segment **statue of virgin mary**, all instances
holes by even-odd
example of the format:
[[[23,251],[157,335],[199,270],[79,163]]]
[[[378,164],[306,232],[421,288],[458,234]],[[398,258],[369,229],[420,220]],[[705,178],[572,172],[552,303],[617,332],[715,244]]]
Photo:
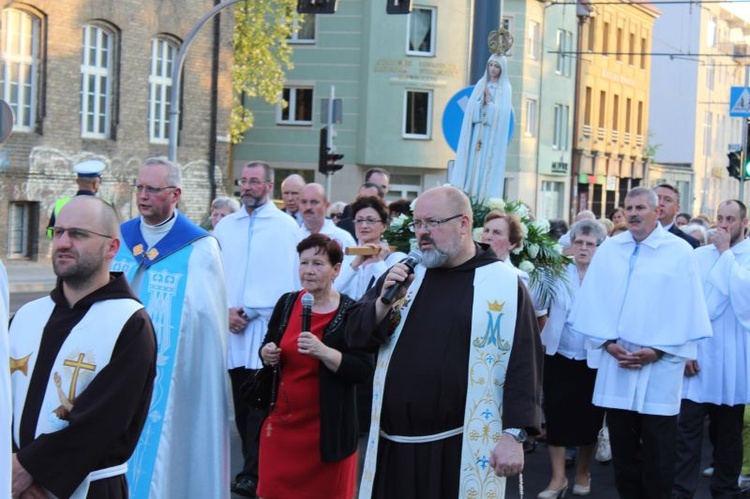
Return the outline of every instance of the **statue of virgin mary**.
[[[512,38],[504,43],[495,42],[493,51],[493,37],[510,36],[504,30],[490,34],[490,46],[493,53],[488,60],[483,77],[476,84],[466,106],[459,139],[455,163],[448,176],[448,183],[463,190],[470,198],[480,201],[503,196],[509,130],[511,117],[511,102],[512,92],[506,68],[506,59],[504,55],[512,44]]]

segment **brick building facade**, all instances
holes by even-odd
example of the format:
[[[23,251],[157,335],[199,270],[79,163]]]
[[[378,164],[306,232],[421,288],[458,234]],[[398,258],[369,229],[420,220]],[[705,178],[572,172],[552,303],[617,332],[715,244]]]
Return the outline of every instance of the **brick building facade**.
[[[0,147],[0,221],[5,221],[7,230],[0,232],[0,256],[32,259],[48,256],[50,245],[43,233],[56,198],[75,194],[76,188],[72,165],[84,159],[100,159],[106,163],[99,196],[113,204],[125,220],[137,215],[132,187],[143,159],[168,155],[168,125],[171,66],[181,42],[193,26],[219,0],[163,0],[147,2],[136,0],[29,0],[2,4],[0,32],[0,98],[9,103],[16,117],[12,135]],[[230,9],[206,24],[192,44],[183,69],[180,138],[177,157],[183,171],[184,183],[181,210],[199,224],[207,214],[211,197],[225,192],[225,173],[229,158],[228,130],[231,101],[232,28]]]

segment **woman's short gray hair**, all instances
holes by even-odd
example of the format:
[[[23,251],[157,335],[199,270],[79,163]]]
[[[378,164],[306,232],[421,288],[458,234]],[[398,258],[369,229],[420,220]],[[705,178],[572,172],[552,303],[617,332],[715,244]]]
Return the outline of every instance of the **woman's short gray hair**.
[[[683,225],[680,229],[682,232],[695,238],[699,241],[702,246],[708,244],[708,232],[706,228],[698,223]]]
[[[217,197],[212,201],[211,206],[211,211],[219,209],[227,208],[231,214],[235,212],[240,208],[239,202],[236,199],[228,197]]]
[[[599,221],[587,219],[574,223],[570,229],[570,239],[572,244],[580,235],[593,236],[596,240],[597,247],[606,239],[607,235],[604,227]]]

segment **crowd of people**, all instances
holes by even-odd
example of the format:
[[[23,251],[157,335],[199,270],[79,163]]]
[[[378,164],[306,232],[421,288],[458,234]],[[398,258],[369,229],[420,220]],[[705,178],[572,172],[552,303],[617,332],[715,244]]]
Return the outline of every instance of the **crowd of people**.
[[[213,200],[208,231],[192,222],[178,210],[183,188],[179,167],[159,157],[142,164],[134,189],[140,216],[120,224],[114,208],[87,190],[56,207],[50,228],[57,285],[49,296],[27,303],[15,314],[0,346],[10,360],[10,380],[0,379],[1,414],[13,451],[6,462],[8,494],[22,499],[46,497],[177,497],[346,498],[411,498],[504,497],[505,478],[523,472],[525,444],[546,438],[551,472],[548,484],[524,484],[542,499],[592,494],[590,465],[601,427],[608,426],[617,491],[622,498],[692,497],[697,489],[704,421],[709,418],[714,451],[710,487],[715,498],[739,495],[744,456],[750,463],[750,441],[743,447],[745,405],[750,403],[750,246],[746,206],[733,199],[718,204],[715,223],[679,212],[679,193],[672,185],[633,189],[605,221],[583,210],[569,229],[562,220],[549,223],[570,263],[544,300],[529,275],[513,266],[509,254],[526,243],[519,217],[503,211],[489,211],[476,241],[471,201],[459,188],[444,186],[428,189],[416,199],[386,204],[390,175],[380,168],[368,170],[353,202],[330,203],[324,187],[293,174],[281,181],[281,207],[273,201],[274,169],[262,161],[245,164],[238,179],[239,200],[227,197]],[[383,239],[391,218],[408,213],[416,251],[406,256]],[[245,396],[247,387],[269,368],[274,374],[270,404],[260,410]],[[241,438],[243,463],[235,477],[230,476],[229,427],[232,419]],[[0,266],[0,314],[7,315],[7,277]],[[567,478],[566,457],[577,451],[572,485]]]

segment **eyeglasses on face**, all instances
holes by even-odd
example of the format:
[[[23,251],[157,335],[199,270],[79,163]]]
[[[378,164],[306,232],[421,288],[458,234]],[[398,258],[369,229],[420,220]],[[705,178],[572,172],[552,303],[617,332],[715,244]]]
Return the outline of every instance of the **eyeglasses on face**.
[[[358,218],[354,220],[354,224],[359,225],[375,225],[378,223],[383,222],[379,219],[373,218]]]
[[[154,195],[158,194],[163,191],[169,189],[174,189],[178,187],[176,186],[154,187],[150,186],[146,186],[138,184],[134,186],[134,190],[139,194],[145,191],[149,195]]]
[[[113,236],[96,232],[91,230],[71,227],[67,228],[57,226],[52,228],[52,239],[60,239],[67,231],[68,237],[72,240],[81,241],[86,240],[94,236],[104,237],[112,240]]]
[[[462,216],[462,214],[458,214],[453,216],[437,220],[431,219],[426,219],[422,220],[418,219],[414,219],[408,226],[411,231],[414,232],[419,229],[425,228],[426,229],[432,230],[436,228],[440,225],[457,218]]]
[[[235,185],[240,186],[252,186],[254,187],[262,185],[266,183],[267,183],[267,181],[258,179],[256,178],[248,179],[242,178],[235,181]]]

